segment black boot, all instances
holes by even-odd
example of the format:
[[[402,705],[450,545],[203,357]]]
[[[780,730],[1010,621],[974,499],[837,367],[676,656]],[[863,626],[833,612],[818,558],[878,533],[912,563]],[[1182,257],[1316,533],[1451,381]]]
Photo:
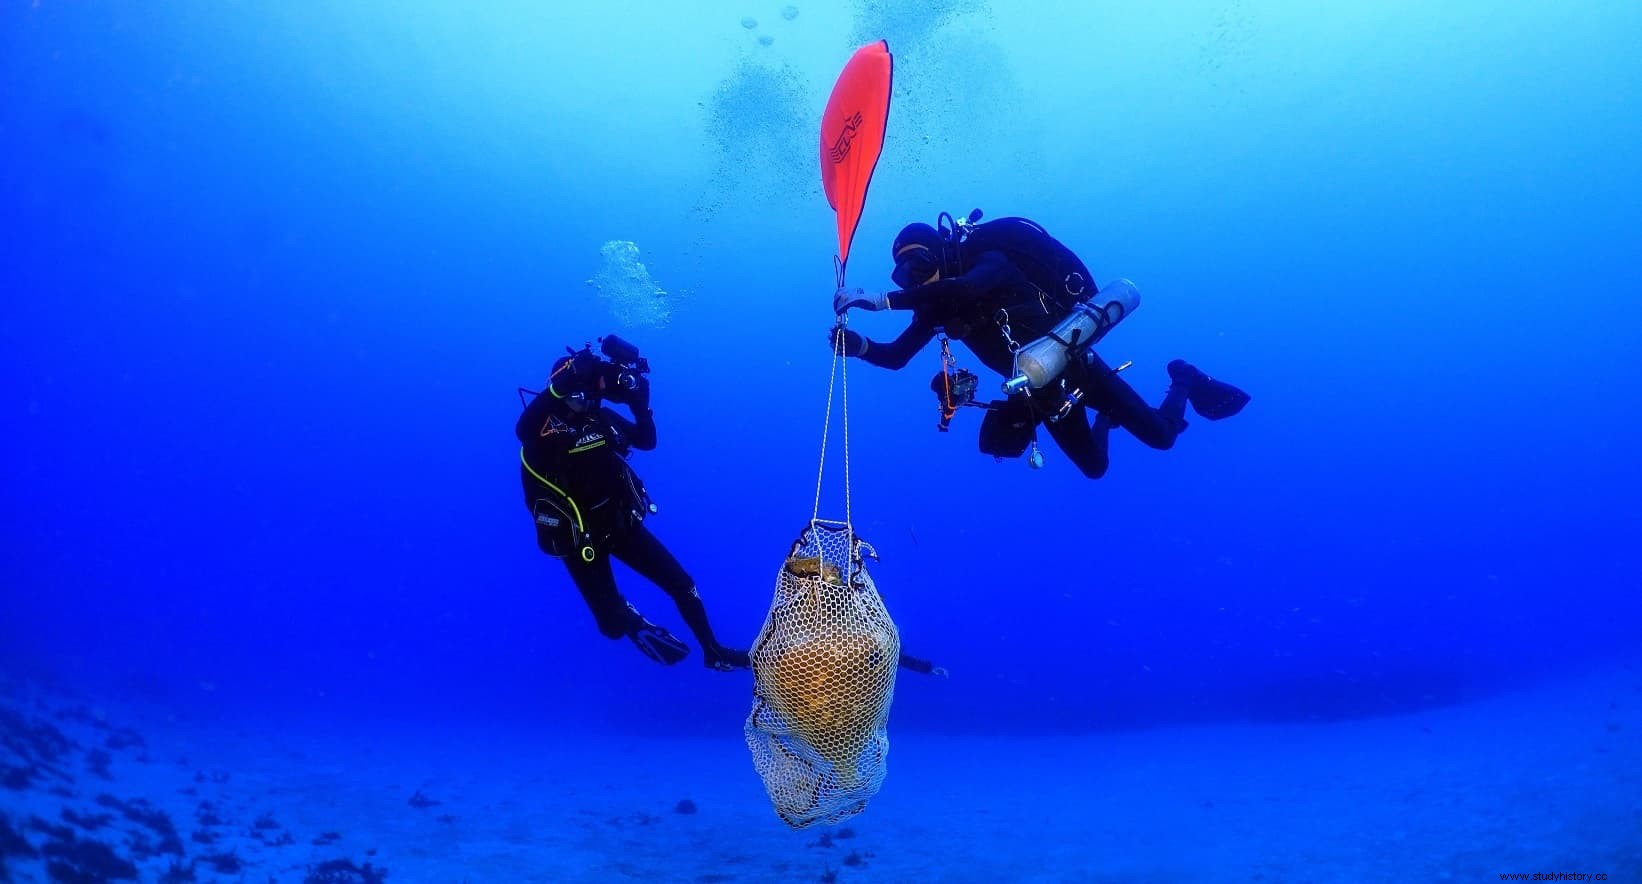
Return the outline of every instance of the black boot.
[[[716,645],[712,647],[703,647],[703,655],[704,663],[707,667],[716,671],[727,672],[750,668],[750,659],[747,651],[735,650]]]

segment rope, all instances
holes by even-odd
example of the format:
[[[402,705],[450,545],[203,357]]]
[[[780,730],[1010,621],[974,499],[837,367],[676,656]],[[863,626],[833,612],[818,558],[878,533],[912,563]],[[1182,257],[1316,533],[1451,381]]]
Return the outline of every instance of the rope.
[[[843,431],[843,462],[844,480],[846,548],[844,566],[847,574],[854,548],[849,447],[847,357],[844,351],[845,344],[843,331],[847,325],[847,315],[840,315],[835,326],[832,364],[830,369],[821,448],[818,465],[815,497],[813,502],[811,522],[812,533],[820,523],[819,514],[828,439],[830,432],[834,388],[841,383],[842,391],[841,412]],[[843,288],[845,276],[845,263],[835,255],[835,281],[838,288]],[[819,543],[819,533],[815,537]]]
[[[851,489],[848,404],[847,358],[839,355],[838,359],[842,364],[841,374],[842,398],[841,406],[843,437],[843,455],[846,537],[846,575],[849,558],[853,558],[854,548]],[[839,348],[841,352],[843,342],[839,341]]]
[[[846,325],[841,319],[835,328],[834,337],[834,351],[830,369],[822,438],[818,466],[815,494],[811,521],[813,525],[818,519],[830,425],[833,395],[840,362],[843,358],[843,335],[838,332]]]

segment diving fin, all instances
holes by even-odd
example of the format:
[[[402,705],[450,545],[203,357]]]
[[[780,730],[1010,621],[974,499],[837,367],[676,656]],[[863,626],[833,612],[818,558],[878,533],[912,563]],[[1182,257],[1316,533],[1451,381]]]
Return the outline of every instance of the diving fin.
[[[629,631],[628,637],[644,655],[664,665],[672,665],[678,663],[688,655],[689,647],[663,627],[654,624],[640,618]]]
[[[1168,364],[1167,369],[1173,384],[1185,386],[1188,403],[1197,414],[1211,421],[1217,421],[1236,415],[1247,405],[1251,398],[1247,393],[1232,385],[1212,378],[1188,363],[1177,359]]]

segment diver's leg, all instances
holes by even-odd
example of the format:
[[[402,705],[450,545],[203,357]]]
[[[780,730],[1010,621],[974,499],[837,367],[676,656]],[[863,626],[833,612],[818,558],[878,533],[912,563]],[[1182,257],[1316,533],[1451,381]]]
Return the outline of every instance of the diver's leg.
[[[687,655],[689,648],[661,627],[648,622],[618,591],[608,556],[599,555],[593,562],[586,562],[573,555],[564,560],[574,582],[594,616],[601,634],[610,639],[628,638],[647,656],[666,665],[676,663]]]
[[[1133,436],[1152,448],[1163,450],[1171,448],[1179,434],[1185,430],[1184,412],[1187,392],[1183,387],[1172,386],[1158,408],[1153,408],[1095,353],[1089,352],[1086,358],[1083,372],[1078,379],[1086,391],[1084,403],[1100,411],[1113,423],[1129,431]]]
[[[1058,422],[1044,424],[1059,447],[1087,478],[1098,479],[1104,476],[1109,466],[1108,441],[1110,422],[1098,414],[1092,427],[1089,421],[1088,409],[1080,404]]]
[[[576,586],[594,617],[601,634],[610,639],[626,637],[637,616],[617,589],[609,559],[601,555],[589,564],[572,555],[563,559]]]
[[[641,523],[620,537],[612,553],[635,571],[661,588],[671,597],[687,625],[702,647],[705,663],[715,669],[746,668],[747,652],[725,649],[715,637],[696,584],[671,552]]]

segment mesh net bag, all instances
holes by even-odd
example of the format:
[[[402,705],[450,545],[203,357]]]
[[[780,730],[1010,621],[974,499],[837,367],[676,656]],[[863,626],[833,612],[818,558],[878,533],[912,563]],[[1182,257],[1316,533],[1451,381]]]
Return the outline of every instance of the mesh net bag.
[[[885,779],[888,744],[886,725],[893,696],[900,645],[897,631],[863,563],[862,550],[871,551],[846,524],[834,528],[812,520],[796,540],[778,576],[772,606],[750,654],[755,677],[754,704],[743,733],[777,814],[793,828],[841,821],[863,810]]]

